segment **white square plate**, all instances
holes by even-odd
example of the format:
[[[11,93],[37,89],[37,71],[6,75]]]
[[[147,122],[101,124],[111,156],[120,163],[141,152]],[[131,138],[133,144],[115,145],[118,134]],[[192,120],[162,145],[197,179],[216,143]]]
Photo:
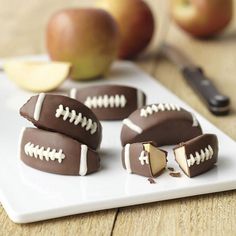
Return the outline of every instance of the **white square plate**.
[[[101,149],[101,170],[96,173],[82,177],[63,176],[46,173],[35,170],[21,163],[17,154],[18,137],[22,126],[32,126],[29,122],[20,117],[18,111],[21,106],[32,95],[17,88],[7,80],[3,73],[0,73],[0,99],[1,103],[0,142],[0,200],[9,217],[16,223],[25,223],[80,213],[118,207],[196,195],[227,190],[236,189],[236,159],[235,142],[156,81],[129,62],[116,62],[113,68],[109,80],[100,80],[89,82],[89,84],[121,84],[134,86],[143,90],[148,95],[148,103],[167,102],[178,104],[195,113],[205,132],[215,133],[219,139],[220,149],[218,166],[204,174],[191,179],[182,174],[182,178],[172,178],[167,171],[157,178],[156,184],[150,184],[145,177],[128,174],[122,167],[120,157],[121,148],[119,136],[122,124],[121,122],[102,122],[103,128],[103,139]],[[75,86],[80,87],[89,85],[85,82],[79,83],[68,81],[60,88],[62,93]],[[171,147],[168,147],[168,165],[179,170],[172,153]],[[46,57],[33,57],[45,61]]]

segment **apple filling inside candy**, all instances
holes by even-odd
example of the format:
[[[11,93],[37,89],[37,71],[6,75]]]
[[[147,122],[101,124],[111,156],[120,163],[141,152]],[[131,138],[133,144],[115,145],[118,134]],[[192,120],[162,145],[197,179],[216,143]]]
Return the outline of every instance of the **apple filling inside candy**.
[[[148,144],[144,144],[144,149],[149,153],[150,157],[150,165],[153,176],[155,176],[159,174],[164,168],[165,170],[166,164],[166,153],[162,151],[149,143]]]
[[[187,164],[187,160],[185,148],[183,145],[182,147],[180,147],[174,150],[175,153],[175,157],[176,161],[184,172],[189,176],[190,175],[189,170],[189,168]]]

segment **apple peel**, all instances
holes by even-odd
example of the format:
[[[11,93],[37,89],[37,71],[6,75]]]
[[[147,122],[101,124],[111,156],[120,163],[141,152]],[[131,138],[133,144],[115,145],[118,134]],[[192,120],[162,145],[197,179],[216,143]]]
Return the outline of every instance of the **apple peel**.
[[[17,85],[23,89],[34,92],[46,92],[54,90],[64,82],[69,75],[71,67],[71,63],[57,62],[49,62],[27,61],[7,61],[3,66],[4,71],[9,79]]]

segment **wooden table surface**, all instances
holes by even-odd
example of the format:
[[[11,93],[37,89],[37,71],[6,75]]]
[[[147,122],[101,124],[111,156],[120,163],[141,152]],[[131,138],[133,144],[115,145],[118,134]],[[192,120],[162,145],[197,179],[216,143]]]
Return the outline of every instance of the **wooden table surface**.
[[[11,222],[2,207],[0,207],[0,235],[107,235],[220,235],[236,235],[236,191],[225,192],[153,203],[142,205],[109,210],[66,217],[58,219],[24,225],[18,225]],[[171,25],[167,40],[189,54],[200,65],[207,69],[207,73],[224,94],[231,95],[232,105],[232,113],[226,117],[216,117],[210,114],[203,104],[186,84],[179,73],[176,67],[166,60],[157,56],[136,60],[137,64],[167,87],[231,137],[236,140],[236,24],[236,20],[234,19],[230,28],[225,34],[218,38],[204,41],[195,40],[186,35],[173,25]],[[18,55],[44,53],[44,27],[50,15],[55,11],[64,7],[90,4],[91,0],[69,0],[65,1],[53,0],[48,1],[28,0],[0,0],[0,23],[1,27],[0,46],[0,57],[6,57]],[[148,0],[153,4],[154,0]]]

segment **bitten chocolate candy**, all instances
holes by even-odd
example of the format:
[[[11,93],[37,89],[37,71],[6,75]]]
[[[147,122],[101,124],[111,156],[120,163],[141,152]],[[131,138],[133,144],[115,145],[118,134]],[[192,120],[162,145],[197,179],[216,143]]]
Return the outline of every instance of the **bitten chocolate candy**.
[[[27,165],[33,168],[43,171],[57,174],[68,175],[85,175],[89,174],[98,170],[100,166],[100,159],[97,153],[88,148],[88,146],[80,143],[77,141],[64,135],[57,133],[34,128],[23,128],[20,139],[20,149],[19,151],[21,160]]]
[[[178,143],[186,141],[202,134],[201,128],[195,116],[191,113],[183,109],[177,105],[170,104],[164,103],[159,103],[146,106],[133,112],[128,118],[123,120],[123,125],[121,133],[121,142],[123,146],[128,143],[143,142],[151,140],[155,142],[158,146],[178,144]]]
[[[128,173],[133,173],[144,176],[149,177],[154,177],[159,175],[166,167],[167,161],[166,156],[167,158],[167,152],[157,148],[152,142],[149,142],[145,143],[140,143],[126,144],[122,151],[122,163],[123,167],[127,170]]]
[[[217,161],[218,157],[218,143],[217,136],[212,134],[204,134],[200,136],[183,143],[182,143],[175,148],[174,149],[175,159],[176,161],[187,176],[192,177],[196,176],[205,172],[212,168]]]
[[[92,86],[80,89],[73,88],[70,92],[70,97],[75,99],[83,103],[93,111],[100,120],[121,120],[128,117],[132,112],[146,104],[146,97],[144,93],[140,90],[132,87],[115,85],[104,85],[102,86]]]
[[[51,95],[42,93],[38,95],[31,97],[23,106],[20,110],[20,114],[24,117],[30,121],[37,127],[43,129],[60,133],[64,134],[81,142],[87,145],[93,149],[97,149],[101,143],[102,133],[102,129],[101,125],[99,121],[92,111],[87,107],[81,103],[75,100],[65,96],[57,95]]]

